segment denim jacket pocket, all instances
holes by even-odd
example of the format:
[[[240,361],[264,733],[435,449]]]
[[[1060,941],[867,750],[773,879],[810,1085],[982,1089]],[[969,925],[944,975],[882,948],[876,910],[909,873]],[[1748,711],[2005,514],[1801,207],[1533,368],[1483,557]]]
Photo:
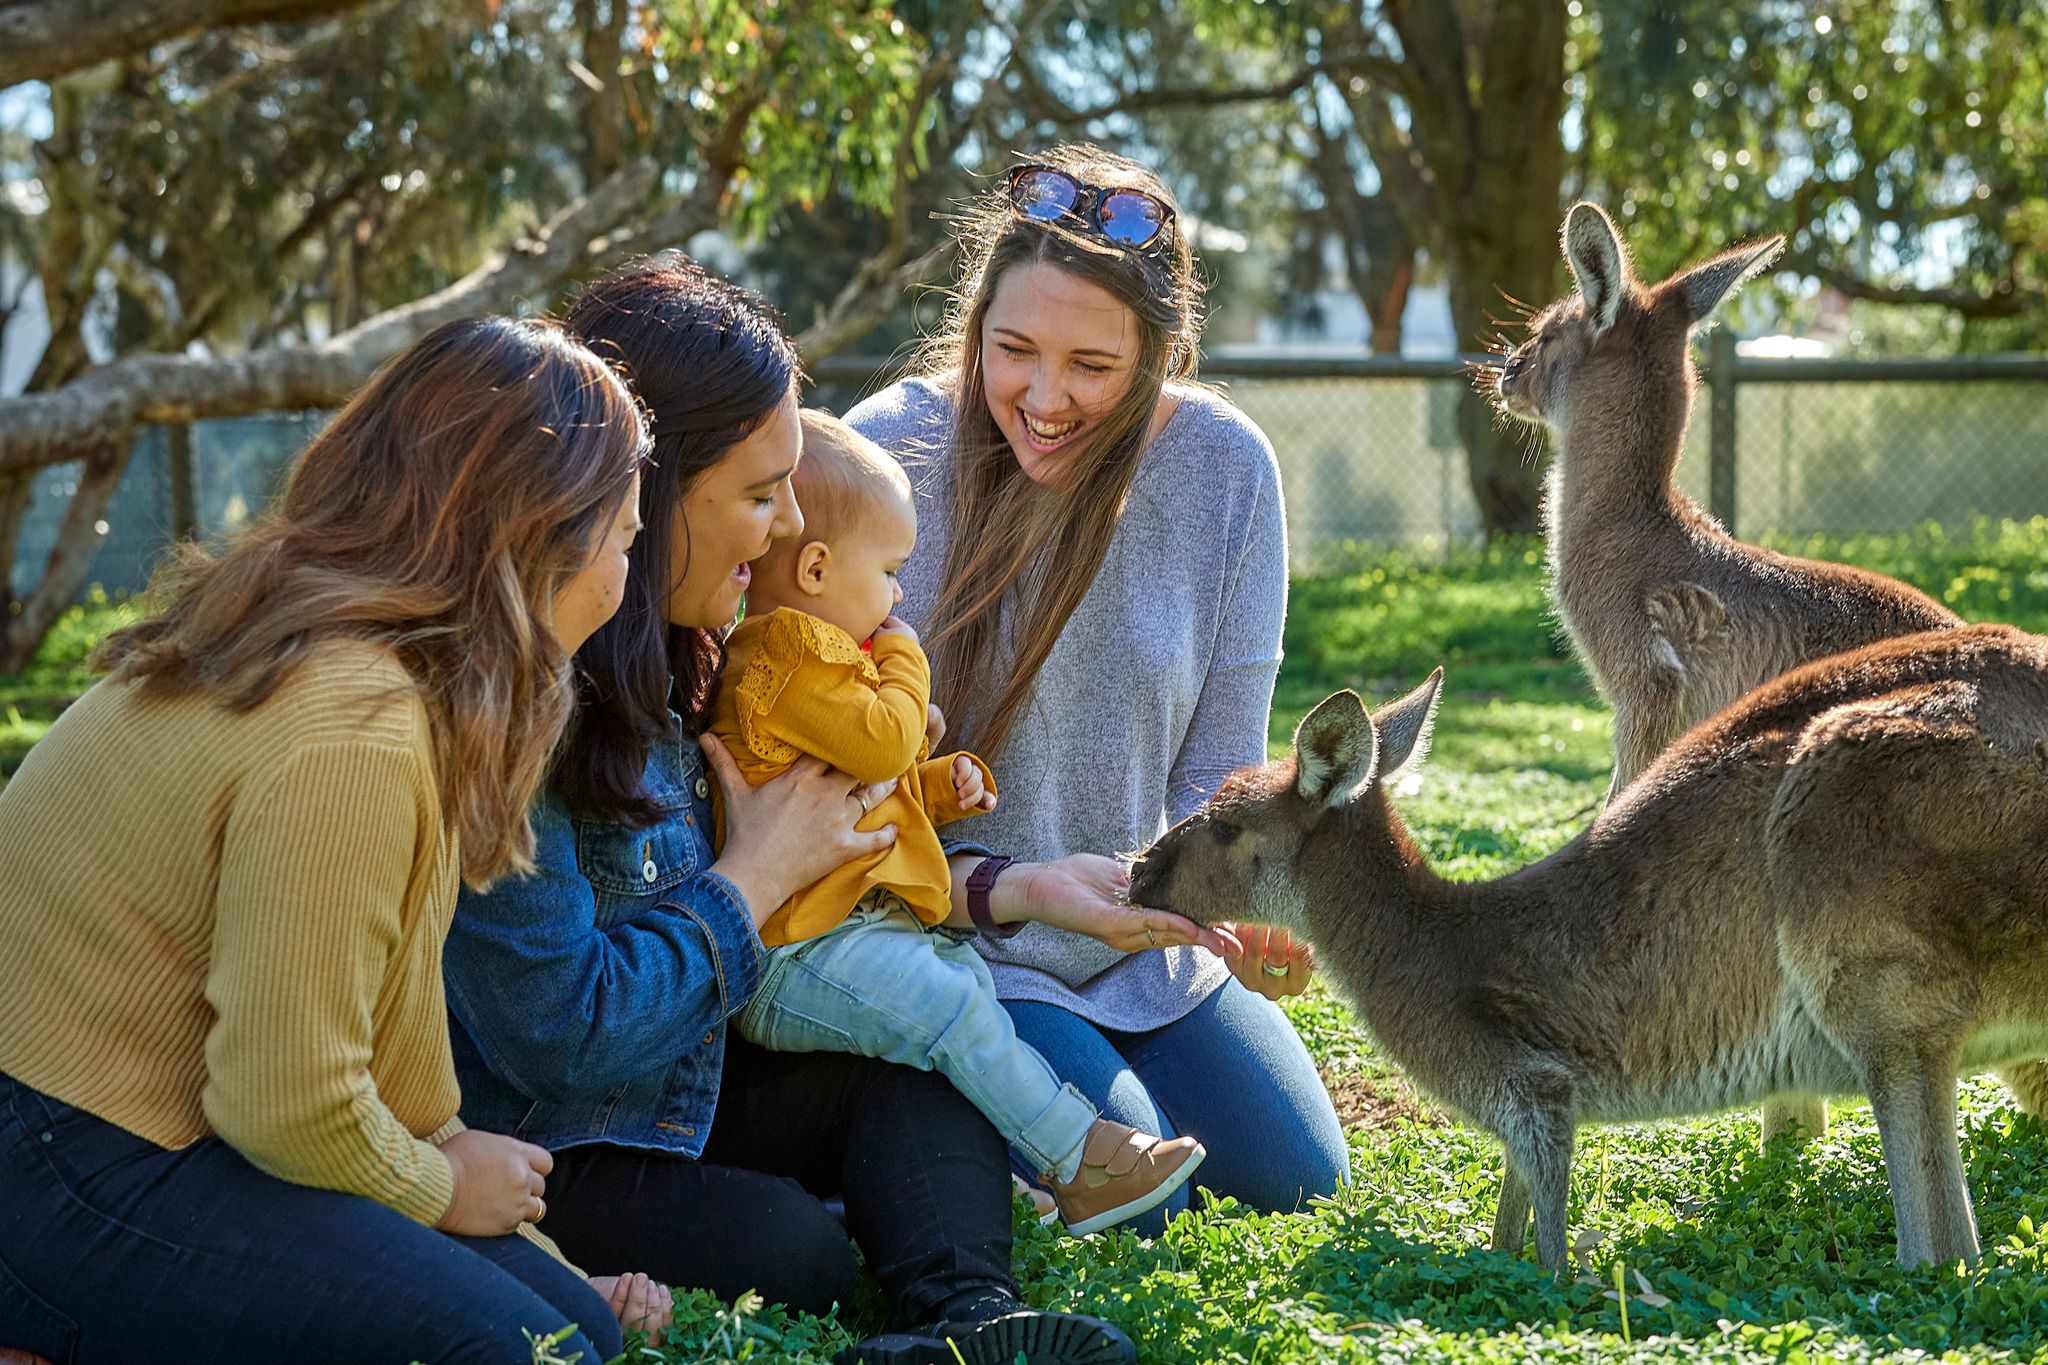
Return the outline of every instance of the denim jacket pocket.
[[[702,860],[695,815],[685,797],[671,809],[664,809],[654,824],[634,831],[609,822],[575,818],[577,866],[598,894],[601,911],[622,901],[637,905],[673,889],[698,871]]]

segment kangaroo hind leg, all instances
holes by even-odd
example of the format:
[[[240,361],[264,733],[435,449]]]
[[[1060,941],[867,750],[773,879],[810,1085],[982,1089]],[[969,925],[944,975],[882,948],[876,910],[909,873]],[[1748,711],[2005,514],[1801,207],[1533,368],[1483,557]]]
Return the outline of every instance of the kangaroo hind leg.
[[[1878,1127],[1895,1211],[1898,1261],[1902,1266],[1963,1260],[1974,1263],[1978,1253],[1976,1226],[1963,1170],[1957,1126],[1955,1074],[1960,1055],[1960,1040],[1938,1040],[1898,1031],[1856,1050]]]
[[[1519,1255],[1527,1242],[1531,1205],[1529,1185],[1521,1176],[1512,1158],[1506,1158],[1503,1163],[1504,1169],[1490,1243],[1492,1249]]]

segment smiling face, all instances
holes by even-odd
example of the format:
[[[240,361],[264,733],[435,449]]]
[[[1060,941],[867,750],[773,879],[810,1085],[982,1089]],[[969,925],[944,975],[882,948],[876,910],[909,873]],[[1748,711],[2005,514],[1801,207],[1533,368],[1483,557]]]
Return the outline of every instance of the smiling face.
[[[1139,355],[1139,326],[1133,312],[1103,288],[1042,260],[1012,267],[999,278],[985,313],[980,340],[985,396],[992,417],[1026,475],[1039,484],[1056,484],[1093,427],[1106,419],[1130,389]]]
[[[751,578],[750,563],[765,553],[774,540],[799,534],[804,523],[789,481],[802,449],[797,402],[793,391],[761,424],[691,485],[677,508],[665,616],[673,626],[715,629],[734,619]]]

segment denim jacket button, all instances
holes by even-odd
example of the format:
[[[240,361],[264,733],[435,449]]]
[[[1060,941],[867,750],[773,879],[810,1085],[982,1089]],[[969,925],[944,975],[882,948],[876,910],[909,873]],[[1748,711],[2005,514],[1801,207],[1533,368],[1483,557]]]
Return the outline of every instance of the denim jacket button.
[[[707,1031],[702,1040],[703,1044],[707,1046],[712,1045],[716,1040],[716,1030]]]
[[[651,884],[657,880],[659,873],[655,862],[650,858],[644,862],[641,870],[644,880]]]
[[[709,794],[709,788],[707,780],[701,774],[694,783],[694,793],[698,799],[707,799]]]

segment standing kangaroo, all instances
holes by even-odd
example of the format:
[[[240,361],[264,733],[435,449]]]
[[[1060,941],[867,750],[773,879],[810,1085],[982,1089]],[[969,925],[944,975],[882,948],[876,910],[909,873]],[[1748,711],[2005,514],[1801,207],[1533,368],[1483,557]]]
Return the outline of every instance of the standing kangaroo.
[[[1891,640],[1795,670],[1686,734],[1570,844],[1544,860],[1493,882],[1449,883],[1432,873],[1387,797],[1390,780],[1425,751],[1442,673],[1372,717],[1349,691],[1327,698],[1297,728],[1292,756],[1233,774],[1206,807],[1170,830],[1134,864],[1130,899],[1205,922],[1250,918],[1303,933],[1389,1056],[1431,1095],[1504,1142],[1507,1174],[1492,1235],[1495,1248],[1520,1250],[1533,1203],[1538,1260],[1554,1269],[1565,1257],[1568,1174],[1577,1125],[1707,1111],[1785,1091],[1869,1093],[1882,1141],[1902,1265],[1974,1257],[1978,1246],[1956,1131],[1955,1076],[2040,1055],[2048,1046],[2048,797],[2048,640],[2000,626],[1973,626]]]
[[[1610,801],[1682,733],[1771,678],[1815,659],[1899,635],[1960,625],[1962,618],[1906,583],[1855,568],[1782,555],[1735,539],[1672,482],[1697,389],[1689,338],[1740,285],[1770,264],[1784,244],[1781,236],[1725,252],[1651,287],[1637,282],[1617,230],[1602,209],[1582,201],[1566,217],[1561,242],[1579,291],[1538,313],[1496,379],[1498,403],[1509,414],[1550,428],[1556,449],[1545,506],[1551,585],[1560,619],[1614,717],[1615,766]],[[1796,1128],[1812,1136],[1826,1128],[1824,1102],[1788,1095],[1763,1106],[1763,1137]],[[2034,1080],[2029,1099],[2048,1102],[2048,1074]]]

